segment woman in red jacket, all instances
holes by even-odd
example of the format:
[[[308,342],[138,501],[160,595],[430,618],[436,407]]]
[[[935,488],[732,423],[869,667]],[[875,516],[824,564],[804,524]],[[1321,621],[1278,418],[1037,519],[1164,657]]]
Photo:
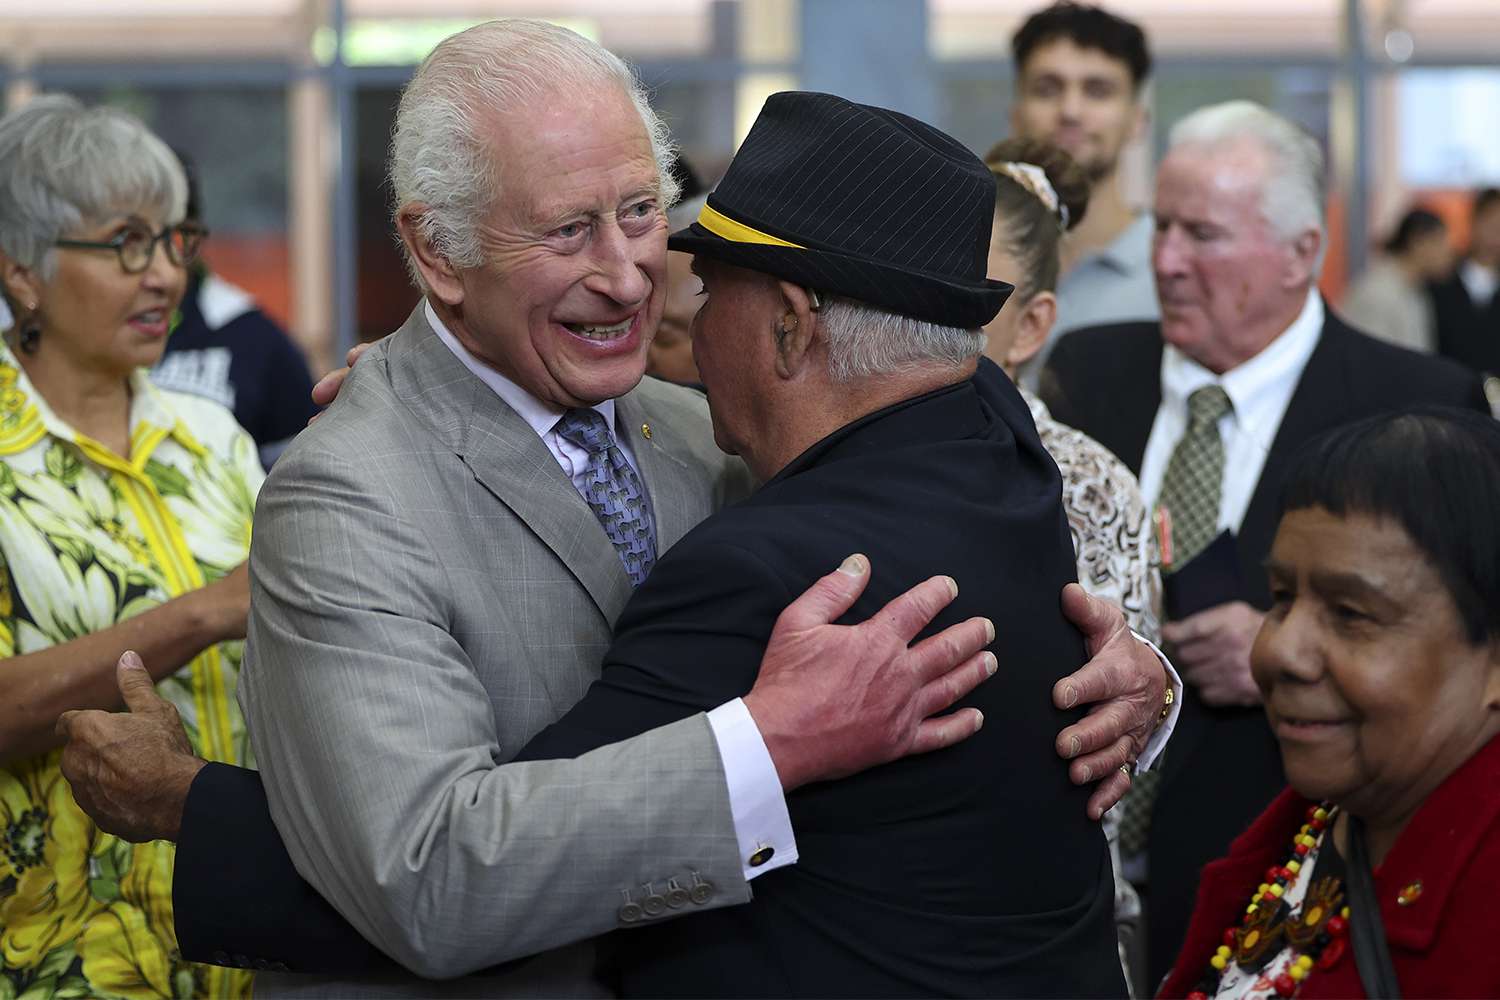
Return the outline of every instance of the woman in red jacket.
[[[1160,994],[1164,997],[1500,997],[1500,948],[1492,941],[1500,879],[1500,567],[1500,423],[1472,414],[1432,410],[1372,419],[1334,432],[1305,450],[1288,476],[1282,521],[1267,565],[1274,604],[1252,652],[1252,668],[1280,747],[1290,786],[1231,847],[1229,856],[1205,867],[1185,945]]]

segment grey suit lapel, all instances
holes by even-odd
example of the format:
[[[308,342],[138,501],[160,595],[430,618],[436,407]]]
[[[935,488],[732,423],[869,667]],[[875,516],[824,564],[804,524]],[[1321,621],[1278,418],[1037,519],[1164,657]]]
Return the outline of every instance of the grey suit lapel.
[[[393,388],[410,409],[426,418],[442,441],[462,458],[477,480],[520,518],[575,576],[612,627],[632,592],[631,583],[615,550],[590,510],[538,435],[520,416],[462,364],[431,330],[420,305],[392,342],[389,361]]]
[[[637,388],[616,401],[617,429],[620,434],[629,436],[629,446],[647,486],[656,523],[658,556],[662,555],[697,523],[688,513],[695,509],[692,488],[703,479],[703,471],[694,462],[682,439],[675,434],[673,426],[657,419],[657,412],[641,389]],[[650,427],[650,436],[646,437],[645,427]]]

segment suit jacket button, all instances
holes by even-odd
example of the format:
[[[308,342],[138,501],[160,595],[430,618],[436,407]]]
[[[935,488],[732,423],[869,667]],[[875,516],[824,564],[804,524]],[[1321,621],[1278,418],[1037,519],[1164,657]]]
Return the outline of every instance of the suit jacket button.
[[[765,864],[775,855],[775,847],[763,846],[751,855],[748,860],[751,867],[759,867]]]
[[[711,883],[700,881],[692,888],[690,895],[691,901],[695,904],[701,905],[710,899],[714,891]]]
[[[231,965],[231,960],[229,955],[222,950],[217,950],[212,953],[211,960],[214,965],[227,967]]]
[[[651,894],[644,897],[641,904],[641,908],[646,916],[651,917],[659,915],[666,909],[667,905],[666,899],[662,895],[652,892]]]
[[[618,916],[621,922],[628,924],[639,921],[643,915],[642,907],[634,902],[630,902],[621,906],[618,912]]]
[[[669,884],[669,890],[666,894],[665,899],[667,906],[674,909],[679,908],[688,902],[690,897],[688,890],[682,888],[674,879]]]
[[[283,962],[278,961],[270,963],[269,970],[274,972],[285,973],[290,971],[289,967]]]
[[[270,963],[266,960],[262,958],[256,958],[252,963],[254,968],[259,971],[265,971],[270,969]]]
[[[247,956],[237,953],[233,955],[233,963],[235,967],[244,969],[250,967],[250,960]]]

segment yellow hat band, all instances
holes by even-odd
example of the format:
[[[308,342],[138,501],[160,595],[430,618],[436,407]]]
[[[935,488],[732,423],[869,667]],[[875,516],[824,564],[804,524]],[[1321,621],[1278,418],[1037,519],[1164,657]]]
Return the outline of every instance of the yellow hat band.
[[[799,245],[770,235],[731,219],[705,204],[696,220],[699,225],[726,240],[733,242],[785,247],[799,249],[807,249]]]

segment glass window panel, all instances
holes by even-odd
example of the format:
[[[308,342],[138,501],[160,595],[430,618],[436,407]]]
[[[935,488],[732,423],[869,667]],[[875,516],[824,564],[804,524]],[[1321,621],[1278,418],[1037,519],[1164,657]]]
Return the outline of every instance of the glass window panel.
[[[1500,70],[1490,68],[1408,69],[1397,78],[1397,128],[1401,183],[1414,187],[1442,187],[1469,188],[1500,180],[1500,130],[1495,129],[1495,108],[1500,106]]]

